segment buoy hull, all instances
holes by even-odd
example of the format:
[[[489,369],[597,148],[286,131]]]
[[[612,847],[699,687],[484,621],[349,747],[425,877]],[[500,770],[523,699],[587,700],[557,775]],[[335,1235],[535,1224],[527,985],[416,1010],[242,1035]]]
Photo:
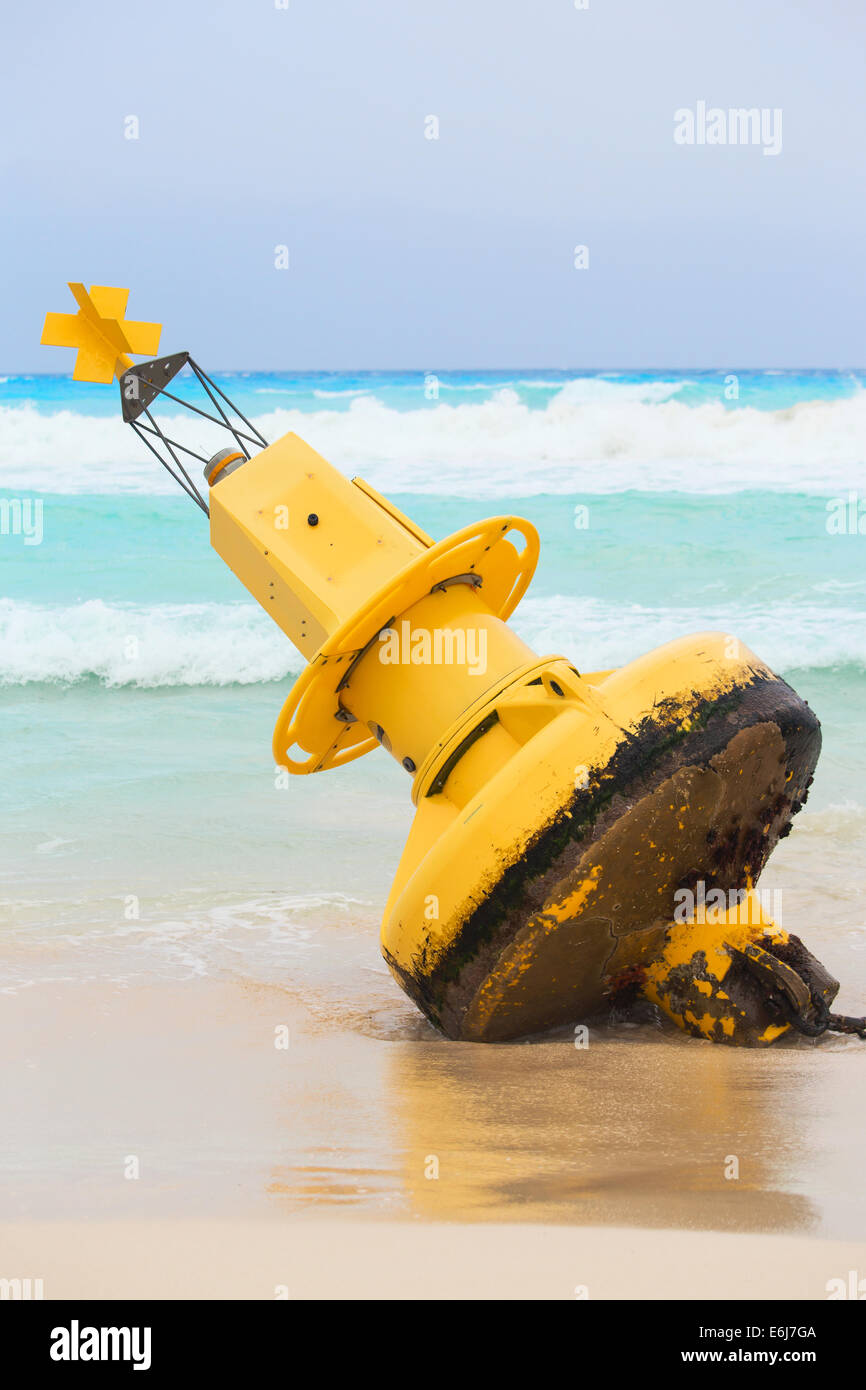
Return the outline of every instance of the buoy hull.
[[[486,1042],[506,1040],[580,1021],[605,1005],[619,982],[657,957],[683,888],[742,890],[757,882],[766,859],[804,801],[820,749],[820,725],[805,701],[746,650],[732,668],[720,633],[674,642],[603,680],[597,688],[598,712],[569,709],[526,745],[469,801],[408,873],[402,868],[383,928],[383,953],[397,979],[433,1023],[451,1038]],[[440,916],[430,916],[430,903],[440,903],[439,886],[447,904]],[[464,864],[468,892],[459,904]],[[684,692],[681,683],[685,669],[692,675]]]

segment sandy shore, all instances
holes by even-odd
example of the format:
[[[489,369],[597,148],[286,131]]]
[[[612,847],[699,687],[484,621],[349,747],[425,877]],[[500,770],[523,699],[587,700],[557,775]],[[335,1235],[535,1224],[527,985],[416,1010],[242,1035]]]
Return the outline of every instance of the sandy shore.
[[[538,1226],[297,1219],[293,1221],[208,1221],[9,1223],[0,1226],[3,1269],[43,1278],[45,1298],[368,1299],[711,1299],[827,1299],[827,1281],[866,1268],[866,1245],[785,1237]]]
[[[366,1013],[310,990],[207,981],[127,987],[104,980],[60,982],[3,995],[0,1041],[6,1064],[0,1076],[0,1278],[42,1278],[46,1297],[272,1298],[280,1285],[294,1298],[568,1298],[585,1286],[591,1298],[826,1298],[828,1281],[866,1270],[866,1220],[855,1119],[862,1112],[863,1054],[846,1040],[764,1052],[737,1052],[652,1029],[593,1030],[586,1051],[567,1036],[496,1048],[444,1042],[405,1006],[394,1018],[378,1004],[391,982],[367,975],[377,1007]]]

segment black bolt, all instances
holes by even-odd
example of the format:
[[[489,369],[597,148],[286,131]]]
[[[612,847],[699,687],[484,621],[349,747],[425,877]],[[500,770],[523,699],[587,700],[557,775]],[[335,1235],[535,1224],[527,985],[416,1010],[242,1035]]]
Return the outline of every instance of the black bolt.
[[[416,772],[416,766],[413,760],[407,756],[402,761],[402,765],[407,772],[412,773]]]
[[[307,522],[309,526],[314,527],[318,524],[319,519],[317,514],[313,513],[310,513],[307,518]]]

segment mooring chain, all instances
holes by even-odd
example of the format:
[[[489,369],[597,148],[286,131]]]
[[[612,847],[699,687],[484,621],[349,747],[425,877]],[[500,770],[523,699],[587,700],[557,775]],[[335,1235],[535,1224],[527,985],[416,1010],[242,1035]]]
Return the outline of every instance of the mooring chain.
[[[808,970],[801,966],[797,971],[772,953],[753,943],[741,952],[737,952],[747,965],[752,975],[765,988],[768,1003],[785,1018],[790,1025],[805,1036],[818,1037],[828,1031],[858,1036],[866,1040],[866,1017],[857,1018],[831,1012],[829,1006]]]
[[[812,1007],[815,1015],[815,1019],[808,1019],[794,1009],[783,996],[772,1001],[781,1007],[781,1012],[796,1030],[807,1036],[820,1036],[827,1031],[858,1036],[866,1041],[866,1017],[858,1018],[832,1013],[823,999],[817,999],[812,995]]]
[[[828,1031],[859,1036],[866,1040],[866,1018],[857,1018],[832,1013],[823,992],[806,961],[799,961],[797,969],[774,953],[754,941],[740,949],[727,942],[727,949],[741,961],[764,992],[767,1004],[797,1031],[806,1036],[817,1037]],[[791,943],[803,946],[796,937]]]
[[[859,1018],[838,1014],[830,1013],[828,1017],[827,1029],[836,1033],[856,1035],[862,1039],[866,1040],[866,1017]]]

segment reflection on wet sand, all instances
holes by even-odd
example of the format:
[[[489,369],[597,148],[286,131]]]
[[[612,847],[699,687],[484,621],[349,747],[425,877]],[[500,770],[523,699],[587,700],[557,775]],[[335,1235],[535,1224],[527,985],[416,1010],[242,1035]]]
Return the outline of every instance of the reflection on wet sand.
[[[199,980],[134,988],[105,983],[61,984],[6,994],[0,1016],[0,1046],[20,1063],[3,1071],[3,1113],[13,1118],[0,1134],[0,1216],[7,1220],[221,1216],[351,1216],[446,1221],[508,1221],[780,1232],[858,1241],[866,1236],[861,1127],[866,1071],[861,1041],[839,1038],[754,1051],[685,1039],[671,1027],[593,1026],[585,1051],[568,1034],[517,1044],[456,1044],[441,1039],[383,977],[364,974],[355,992],[311,979],[310,967],[292,988]],[[141,1153],[145,1177],[137,1184],[125,1182],[117,1155]],[[275,1047],[276,1030],[290,1039],[286,1049]]]
[[[818,1225],[818,1207],[798,1190],[815,1157],[810,1146],[810,1092],[819,1077],[796,1050],[745,1053],[659,1035],[642,1028],[594,1038],[586,1050],[577,1049],[568,1039],[498,1047],[461,1044],[393,1047],[388,1065],[389,1091],[403,1134],[403,1181],[413,1211],[426,1218],[516,1220],[728,1230],[805,1231]]]
[[[521,1043],[489,1045],[447,1042],[411,1014],[388,1022],[372,1010],[366,1019],[344,1017],[345,1031],[318,1022],[309,1041],[316,1085],[301,1084],[307,1063],[296,1053],[294,1081],[283,1097],[281,1124],[285,1142],[268,1173],[267,1196],[296,1212],[344,1211],[451,1221],[504,1221],[813,1234],[858,1240],[866,1230],[858,1147],[844,1142],[863,1093],[862,1045],[857,1039],[785,1040],[769,1049],[734,1049],[685,1038],[670,1026],[623,1024],[591,1027],[588,1048],[578,1048],[568,1033]]]

